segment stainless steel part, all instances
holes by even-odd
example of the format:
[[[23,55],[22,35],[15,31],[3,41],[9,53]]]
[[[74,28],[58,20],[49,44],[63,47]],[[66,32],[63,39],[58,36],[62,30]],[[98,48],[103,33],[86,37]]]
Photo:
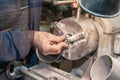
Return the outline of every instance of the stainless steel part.
[[[74,0],[65,0],[59,1],[61,0],[56,0],[52,3],[55,5],[59,5],[63,4],[74,3],[76,1]]]
[[[44,53],[41,53],[37,48],[36,50],[36,54],[38,59],[43,62],[47,63],[60,62],[62,61],[62,58],[59,58],[62,56],[60,54],[52,55],[48,55],[46,56],[42,54]]]
[[[85,36],[85,33],[81,33],[83,32],[76,34],[72,36],[67,39],[67,43],[71,43],[78,40],[83,39],[85,38],[84,34]]]
[[[23,76],[24,80],[83,80],[81,79],[76,77],[70,74],[59,69],[53,67],[47,64],[43,63],[36,65],[30,68],[27,68],[23,66],[19,67],[19,69]]]
[[[119,65],[120,61],[116,59],[111,56],[106,55],[102,55],[104,56],[99,57],[94,63],[91,69],[90,74],[92,80],[120,80],[120,74],[119,76],[120,72],[120,63]]]
[[[120,13],[120,0],[79,0],[79,3],[82,8],[86,11],[96,16],[104,17],[108,18],[118,16]]]
[[[65,35],[67,38],[67,40],[69,44],[68,49],[62,50],[64,51],[60,54],[67,59],[74,60],[80,59],[81,58],[91,53],[97,48],[99,37],[98,38],[98,33],[96,28],[97,24],[96,26],[93,21],[90,19],[83,17],[82,17],[78,20],[77,21],[75,17],[70,17],[72,18],[67,18],[62,20],[58,22],[55,28],[54,33],[56,35]]]

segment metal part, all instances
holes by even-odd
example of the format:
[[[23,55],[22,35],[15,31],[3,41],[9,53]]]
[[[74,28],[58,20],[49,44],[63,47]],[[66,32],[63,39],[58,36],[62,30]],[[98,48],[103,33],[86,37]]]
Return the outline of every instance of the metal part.
[[[84,35],[86,34],[82,32],[77,34],[76,34],[72,36],[67,39],[67,43],[72,43],[81,39],[84,39],[86,37]]]
[[[112,17],[118,16],[120,13],[120,0],[79,0],[79,3],[82,8],[86,11],[96,16],[109,18]]]
[[[57,62],[57,63],[62,61],[63,59],[63,57],[62,59],[60,54],[52,55],[48,55],[46,56],[41,53],[37,48],[36,50],[36,54],[39,60],[46,63],[50,63]]]
[[[6,70],[6,76],[11,80],[15,80],[20,78],[21,76],[19,70],[19,66],[23,65],[23,63],[19,61],[12,61],[14,62],[10,62],[7,67]]]
[[[120,75],[119,77],[120,71],[120,64],[117,63],[120,63],[120,61],[116,59],[111,56],[105,55],[104,55],[102,56],[95,61],[91,69],[91,73],[90,71],[91,75],[91,79],[94,80],[120,80]]]
[[[69,44],[68,49],[62,50],[64,51],[60,54],[67,59],[74,60],[80,59],[81,58],[93,52],[97,47],[98,39],[99,39],[98,37],[98,33],[96,29],[96,25],[95,27],[94,22],[91,22],[93,21],[87,18],[83,17],[82,17],[78,20],[76,22],[76,18],[75,17],[71,17],[71,18],[64,19],[58,22],[55,28],[54,34],[57,35],[65,35],[67,38],[67,40]]]
[[[63,4],[74,3],[76,1],[74,0],[66,0],[60,1],[56,0],[52,3],[55,5],[59,5]]]
[[[117,44],[120,44],[120,34],[116,34],[114,37],[114,54],[119,56],[120,54],[120,45]]]
[[[43,63],[40,64],[35,66],[29,69],[30,72],[31,70],[33,74],[37,74],[41,76],[43,76],[43,80],[46,80],[44,79],[49,80],[54,78],[55,79],[56,78],[58,80],[75,80],[73,79],[77,80],[81,80],[80,79],[68,73],[53,67],[47,64],[43,64],[45,63],[41,64]]]
[[[28,68],[24,66],[19,66],[19,70],[21,74],[24,79],[25,80],[83,80],[81,79],[76,77],[68,73],[53,67],[47,64],[43,63],[36,65],[30,68]]]
[[[99,35],[99,39],[97,51],[97,56],[95,57],[99,57],[103,55],[113,55],[112,52],[113,48],[112,50],[113,44],[112,45],[113,37],[113,30],[114,32],[113,27],[115,27],[111,24],[110,23],[112,22],[109,22],[109,19],[103,18],[96,18],[95,20],[96,22],[94,23],[98,26],[95,28],[97,28]]]
[[[70,73],[74,75],[83,79],[84,80],[90,80],[90,70],[92,66],[94,58],[92,57],[90,58],[83,63],[83,64],[76,68],[75,69],[74,67]]]

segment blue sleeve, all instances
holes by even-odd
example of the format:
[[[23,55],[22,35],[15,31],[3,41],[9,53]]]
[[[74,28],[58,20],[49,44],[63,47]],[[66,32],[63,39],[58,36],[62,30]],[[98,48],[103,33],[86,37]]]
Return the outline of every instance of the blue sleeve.
[[[19,59],[23,58],[29,53],[30,47],[30,41],[28,36],[28,32],[23,30],[12,30],[14,31],[4,32],[0,32],[0,63],[5,62],[11,61],[16,59],[20,60]]]

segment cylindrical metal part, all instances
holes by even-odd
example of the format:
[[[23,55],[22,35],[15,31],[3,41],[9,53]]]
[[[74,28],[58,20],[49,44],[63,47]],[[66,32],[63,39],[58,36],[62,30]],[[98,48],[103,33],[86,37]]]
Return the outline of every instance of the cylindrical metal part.
[[[42,54],[44,53],[41,53],[37,48],[36,50],[36,54],[39,60],[46,63],[51,63],[59,61],[58,62],[60,61],[60,56],[62,56],[58,54],[54,55],[48,55],[46,56]],[[61,60],[62,60],[62,59],[61,58]]]
[[[59,5],[71,3],[76,2],[73,0],[66,0],[60,1],[56,0],[52,3],[55,5]]]
[[[80,59],[81,58],[93,52],[97,47],[98,41],[99,39],[97,30],[95,24],[94,26],[94,22],[90,19],[83,17],[82,17],[78,20],[77,21],[75,17],[71,17],[71,18],[64,19],[58,22],[55,28],[54,33],[56,35],[65,35],[67,37],[67,41],[69,45],[68,48],[68,49],[63,50],[61,54],[61,55],[67,59],[72,60]]]
[[[61,70],[56,68],[44,63],[40,63],[42,64],[39,64],[29,68],[24,67],[26,66],[21,66],[20,69],[20,73],[21,71],[24,80],[83,80],[83,79],[73,76],[73,75]]]
[[[119,76],[120,72],[120,63],[119,65],[120,61],[116,59],[111,56],[105,55],[104,55],[100,57],[96,60],[91,69],[90,74],[92,80],[120,80],[120,74]]]

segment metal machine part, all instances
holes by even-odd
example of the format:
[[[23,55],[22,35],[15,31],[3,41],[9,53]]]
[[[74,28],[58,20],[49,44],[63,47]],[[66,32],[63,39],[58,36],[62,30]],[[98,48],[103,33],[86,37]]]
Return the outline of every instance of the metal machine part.
[[[6,69],[6,76],[11,80],[15,80],[21,77],[20,73],[18,69],[20,68],[18,67],[23,65],[23,63],[19,61],[13,61],[9,63]]]
[[[63,57],[62,59],[61,55],[58,54],[54,55],[48,55],[46,56],[41,53],[37,48],[36,50],[36,54],[39,60],[43,62],[48,63],[58,62],[62,61]]]
[[[94,80],[120,80],[120,75],[119,77],[120,69],[120,65],[117,63],[120,63],[120,61],[116,59],[111,56],[105,55],[102,56],[96,60],[91,69],[91,73],[90,71],[91,75],[91,79]]]
[[[101,56],[105,54],[107,55],[117,55],[119,58],[120,52],[118,43],[119,45],[120,41],[120,35],[118,34],[114,35],[114,30],[120,30],[119,24],[118,23],[118,27],[113,30],[113,27],[115,27],[115,25],[111,25],[112,22],[115,24],[116,21],[111,21],[111,22],[108,21],[97,17],[91,18],[85,15],[80,15],[80,13],[79,11],[77,18],[77,19],[74,17],[64,19],[58,22],[56,25],[54,32],[55,35],[63,35],[63,33],[66,37],[67,38],[65,42],[69,44],[68,48],[67,49],[63,49],[62,53],[59,55],[52,56],[54,55],[46,56],[42,55],[38,50],[36,50],[38,58],[43,62],[50,63],[55,62],[60,60],[61,54],[65,59],[76,60],[86,56],[92,53],[95,53],[94,51],[96,50],[96,54],[91,56],[93,57],[93,58],[87,61],[83,61],[85,62],[84,64],[82,63],[80,67],[75,68],[75,71],[71,71],[77,74],[74,74],[81,77],[81,78],[76,77],[59,69],[57,69],[53,67],[48,64],[42,64],[42,63],[30,68],[25,67],[27,66],[17,65],[14,69],[12,73],[9,68],[7,73],[9,77],[9,78],[16,79],[22,76],[25,80],[90,80],[90,75],[89,73],[91,68],[91,71],[91,80],[102,80],[102,78],[105,78],[111,80],[118,80],[120,79],[116,69],[119,70],[118,66],[120,65],[116,64],[120,62],[109,56]],[[116,15],[111,15],[107,16],[101,15],[100,16],[108,17],[112,17]],[[100,58],[95,62],[94,66],[93,63],[96,58]],[[68,1],[68,3],[73,2],[75,2],[72,0]],[[66,3],[63,1],[62,3],[58,3],[61,4]],[[97,71],[98,69],[102,72]],[[91,67],[92,65],[93,65],[92,70]],[[88,0],[83,0],[83,1],[87,1]],[[100,78],[98,78],[99,76],[100,73]],[[112,40],[113,38],[114,36],[114,40]],[[114,54],[112,52],[113,49]],[[118,18],[117,21],[119,21]],[[89,59],[91,57],[90,55]],[[72,64],[75,65],[77,64]]]
[[[61,55],[67,59],[72,60],[76,60],[81,58],[91,53],[97,48],[98,42],[99,36],[98,38],[98,33],[96,27],[96,26],[92,20],[84,17],[82,17],[78,20],[77,21],[75,17],[70,17],[72,18],[67,18],[62,20],[57,23],[55,28],[54,30],[54,34],[57,35],[65,35],[67,38],[66,42],[69,44],[68,49],[64,49],[61,54]]]
[[[52,3],[55,5],[58,5],[71,3],[76,2],[73,0],[56,0]]]
[[[36,65],[30,68],[28,68],[24,66],[20,65],[22,66],[17,66],[16,70],[17,68],[16,72],[12,72],[16,74],[16,76],[21,76],[20,75],[22,76],[24,80],[84,80],[79,78],[78,78],[74,76],[73,75],[59,69],[53,67],[47,64],[43,63]],[[15,79],[16,79],[16,77],[12,75],[11,74],[12,80]],[[19,75],[18,74],[19,72]]]
[[[80,80],[80,79],[70,74],[58,69],[51,66],[47,64],[42,63],[40,64],[28,69],[28,71],[22,70],[22,69],[21,67],[21,71],[24,75],[25,73],[24,78],[26,80]],[[29,74],[32,74],[30,77]],[[29,75],[26,75],[27,74]]]
[[[113,45],[114,49],[113,47],[114,53],[115,55],[119,56],[120,54],[120,45],[117,44],[120,44],[120,34],[116,34],[114,37],[114,47]]]
[[[90,13],[96,16],[109,18],[110,17],[114,17],[119,15],[120,13],[120,0],[79,0],[79,3],[80,5],[85,11]]]

